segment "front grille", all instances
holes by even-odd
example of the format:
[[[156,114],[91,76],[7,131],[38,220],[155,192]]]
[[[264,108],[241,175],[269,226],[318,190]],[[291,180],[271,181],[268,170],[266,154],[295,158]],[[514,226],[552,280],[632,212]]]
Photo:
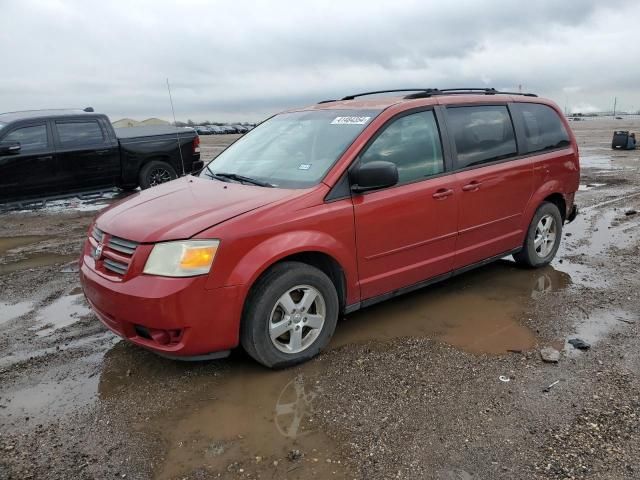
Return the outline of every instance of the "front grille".
[[[115,275],[122,278],[127,272],[137,247],[139,243],[122,238],[110,235],[100,229],[95,225],[91,232],[91,236],[94,241],[92,243],[91,254],[95,260],[97,246],[102,243],[102,253],[96,261],[96,270]]]

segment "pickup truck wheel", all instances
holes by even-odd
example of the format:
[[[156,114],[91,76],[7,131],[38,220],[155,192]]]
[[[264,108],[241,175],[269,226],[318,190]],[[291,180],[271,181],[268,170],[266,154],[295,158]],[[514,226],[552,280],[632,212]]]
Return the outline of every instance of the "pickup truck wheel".
[[[549,264],[555,256],[560,244],[562,233],[562,218],[559,209],[555,204],[548,202],[543,202],[537,210],[529,226],[523,247],[521,251],[513,255],[514,258],[518,264],[528,267],[540,267]]]
[[[143,166],[140,172],[139,178],[139,182],[142,189],[148,188],[173,180],[177,178],[177,174],[174,168],[169,164],[163,161],[154,160],[148,163]]]
[[[271,368],[283,368],[309,360],[318,354],[329,342],[335,329],[338,317],[339,305],[336,289],[329,277],[317,268],[298,262],[283,262],[274,266],[256,282],[252,288],[246,303],[241,326],[241,343],[249,355],[262,364]]]

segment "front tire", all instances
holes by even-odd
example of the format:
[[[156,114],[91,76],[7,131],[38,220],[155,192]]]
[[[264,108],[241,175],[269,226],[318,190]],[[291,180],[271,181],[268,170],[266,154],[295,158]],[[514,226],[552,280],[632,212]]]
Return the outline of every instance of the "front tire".
[[[177,178],[177,174],[174,168],[168,163],[163,161],[153,160],[144,165],[140,171],[139,178],[139,183],[142,189],[146,189],[175,179]]]
[[[300,262],[284,262],[275,265],[262,276],[252,288],[246,303],[241,326],[241,344],[250,356],[260,363],[271,368],[283,368],[307,361],[317,355],[329,342],[336,327],[339,311],[339,303],[336,289],[329,277],[319,269]]]
[[[513,255],[516,262],[521,265],[532,268],[542,267],[549,264],[555,256],[559,247],[562,234],[562,228],[563,222],[562,217],[558,208],[555,204],[548,202],[543,202],[537,210],[529,226],[523,247],[521,251]]]

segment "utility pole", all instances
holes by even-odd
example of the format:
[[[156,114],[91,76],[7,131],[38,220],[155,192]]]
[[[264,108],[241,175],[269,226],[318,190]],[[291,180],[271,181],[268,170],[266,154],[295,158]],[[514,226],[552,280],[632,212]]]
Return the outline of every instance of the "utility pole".
[[[613,115],[615,118],[616,113],[617,101],[617,97],[614,97]]]

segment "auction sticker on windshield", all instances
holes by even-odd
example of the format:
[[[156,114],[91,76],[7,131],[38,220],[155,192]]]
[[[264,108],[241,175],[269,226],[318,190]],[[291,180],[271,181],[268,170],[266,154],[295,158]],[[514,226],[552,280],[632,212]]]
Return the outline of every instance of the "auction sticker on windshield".
[[[368,122],[371,117],[365,116],[367,117],[361,116],[348,116],[344,117],[336,117],[330,124],[337,125],[351,124],[354,125],[362,125]]]

